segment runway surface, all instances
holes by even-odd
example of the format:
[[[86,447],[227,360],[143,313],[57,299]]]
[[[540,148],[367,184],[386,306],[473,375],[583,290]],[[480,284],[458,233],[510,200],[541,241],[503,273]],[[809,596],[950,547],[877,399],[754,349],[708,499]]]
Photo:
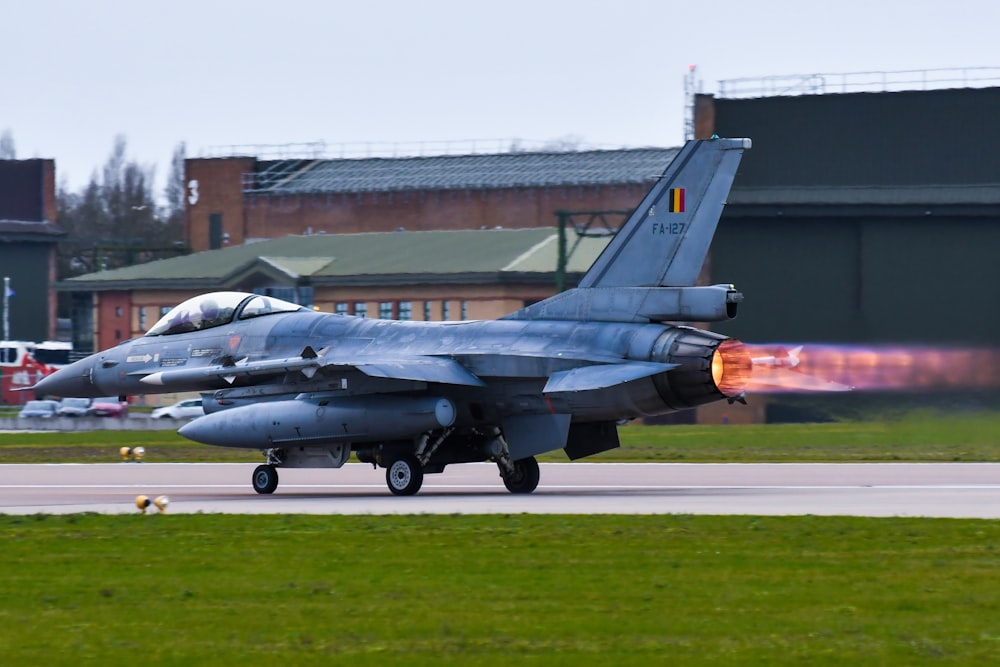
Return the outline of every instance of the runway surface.
[[[134,502],[137,495],[170,497],[168,513],[443,514],[531,513],[554,514],[713,514],[905,516],[1000,518],[1000,464],[630,464],[542,463],[542,482],[532,495],[512,495],[505,490],[493,463],[450,466],[443,474],[427,476],[420,494],[410,497],[392,497],[385,485],[384,470],[351,463],[340,469],[279,469],[280,486],[272,496],[257,495],[249,485],[254,464],[172,464],[118,463],[102,464],[0,465],[0,513],[13,514],[94,512],[115,514],[137,512]]]

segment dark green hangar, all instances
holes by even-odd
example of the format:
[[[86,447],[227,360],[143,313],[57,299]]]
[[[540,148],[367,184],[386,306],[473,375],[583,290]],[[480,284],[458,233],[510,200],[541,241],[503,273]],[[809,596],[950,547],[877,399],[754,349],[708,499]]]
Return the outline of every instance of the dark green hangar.
[[[711,282],[733,281],[747,296],[737,320],[717,328],[750,341],[789,341],[997,345],[1000,340],[1000,310],[997,306],[1000,256],[1000,88],[960,88],[898,92],[818,94],[730,99],[699,95],[694,106],[697,135],[752,137],[753,145],[743,162],[712,246]]]

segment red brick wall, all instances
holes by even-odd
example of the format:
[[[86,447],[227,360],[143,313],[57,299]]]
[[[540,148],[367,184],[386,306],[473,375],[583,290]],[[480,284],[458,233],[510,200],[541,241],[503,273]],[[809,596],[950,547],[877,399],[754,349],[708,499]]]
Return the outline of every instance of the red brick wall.
[[[630,209],[637,205],[649,187],[644,185],[629,185],[589,187],[529,188],[497,190],[458,190],[280,196],[242,196],[242,174],[252,172],[254,158],[224,158],[220,159],[190,159],[186,161],[186,181],[198,180],[198,203],[187,205],[185,224],[188,242],[195,251],[209,250],[209,214],[222,213],[224,231],[229,234],[231,244],[238,244],[249,238],[272,238],[292,234],[391,231],[401,227],[411,231],[453,229],[554,227],[557,222],[555,210]]]
[[[56,195],[56,167],[55,160],[47,159],[43,161],[42,190],[42,204],[44,220],[48,222],[57,223],[58,213]],[[51,288],[48,293],[48,323],[47,338],[55,341],[57,330],[57,295]],[[53,285],[57,280],[57,245],[53,243],[49,246],[47,271],[48,285]]]
[[[46,221],[55,223],[57,219],[56,182],[56,168],[55,161],[51,159],[45,159],[43,163],[42,188],[42,204],[44,219]]]
[[[275,197],[253,196],[246,200],[246,237],[267,238],[291,234],[393,231],[401,227],[411,231],[455,229],[555,227],[557,221],[555,210],[632,209],[646,192],[643,186],[612,186],[606,187],[485,190],[421,191],[412,192],[313,195]]]
[[[185,240],[194,251],[210,250],[209,237],[209,218],[212,213],[222,213],[223,231],[229,235],[229,243],[235,245],[243,243],[245,236],[244,202],[242,191],[242,174],[252,172],[255,159],[248,157],[239,158],[191,159],[185,160]]]
[[[97,301],[97,310],[95,338],[96,349],[102,350],[114,346],[131,336],[131,303],[130,292],[124,291],[107,291],[95,293]]]

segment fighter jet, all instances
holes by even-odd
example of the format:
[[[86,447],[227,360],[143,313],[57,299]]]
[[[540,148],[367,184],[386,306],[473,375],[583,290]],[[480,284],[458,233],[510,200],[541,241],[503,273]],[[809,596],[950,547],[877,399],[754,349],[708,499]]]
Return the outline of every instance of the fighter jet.
[[[695,286],[748,139],[715,139],[687,142],[576,287],[495,320],[452,322],[388,321],[320,312],[263,295],[225,291],[195,297],[175,307],[142,336],[93,355],[47,376],[34,387],[36,394],[87,397],[200,391],[206,414],[181,427],[180,434],[199,443],[262,450],[266,461],[252,472],[252,487],[260,494],[272,494],[278,486],[278,468],[342,467],[351,456],[385,469],[387,488],[397,496],[416,494],[426,474],[439,473],[454,463],[493,461],[510,493],[532,493],[540,481],[536,455],[562,448],[572,461],[620,446],[616,425],[633,419],[693,408],[716,400],[742,397],[754,363],[742,342],[686,324],[735,318],[743,296],[730,284]]]

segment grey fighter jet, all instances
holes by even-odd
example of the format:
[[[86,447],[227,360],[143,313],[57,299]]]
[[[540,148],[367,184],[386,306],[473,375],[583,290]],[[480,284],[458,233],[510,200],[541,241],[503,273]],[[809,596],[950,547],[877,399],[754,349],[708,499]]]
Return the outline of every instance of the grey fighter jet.
[[[181,427],[182,436],[211,445],[260,449],[267,459],[252,474],[252,487],[260,494],[275,492],[280,467],[341,467],[351,455],[385,469],[388,489],[397,496],[417,493],[426,474],[441,472],[450,464],[493,460],[508,491],[530,494],[540,482],[536,455],[562,448],[572,461],[620,446],[616,426],[626,420],[692,408],[715,400],[740,400],[752,368],[752,358],[741,342],[676,322],[717,322],[735,317],[742,295],[731,285],[695,286],[740,160],[750,143],[746,138],[688,141],[576,287],[493,321],[445,322],[387,321],[320,312],[265,296],[235,292],[208,293],[179,304],[141,337],[85,358],[39,381],[35,394],[83,397],[200,391],[206,414]]]

